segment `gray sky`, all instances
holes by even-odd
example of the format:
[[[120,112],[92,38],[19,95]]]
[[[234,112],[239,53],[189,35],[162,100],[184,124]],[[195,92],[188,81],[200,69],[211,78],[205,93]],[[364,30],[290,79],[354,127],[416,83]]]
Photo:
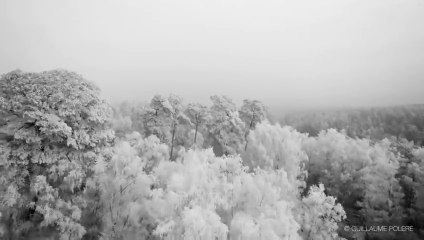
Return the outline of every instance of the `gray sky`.
[[[296,108],[312,107],[382,105],[424,103],[424,0],[201,0],[0,0],[0,74],[19,68],[24,71],[40,71],[58,68],[64,68],[78,72],[101,87],[104,97],[111,101],[128,100],[148,100],[154,93],[167,94],[171,92],[182,96],[188,101],[208,102],[209,95],[226,94],[238,102],[244,98],[255,98],[263,101],[271,107]]]

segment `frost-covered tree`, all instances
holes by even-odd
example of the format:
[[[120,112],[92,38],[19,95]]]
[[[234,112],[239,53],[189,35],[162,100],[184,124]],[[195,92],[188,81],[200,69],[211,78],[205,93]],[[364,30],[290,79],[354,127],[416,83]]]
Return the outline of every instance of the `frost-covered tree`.
[[[253,170],[258,167],[269,170],[280,169],[284,169],[287,173],[290,180],[293,185],[296,181],[299,186],[303,186],[305,176],[304,167],[308,161],[308,157],[302,148],[302,142],[306,139],[306,135],[300,133],[289,127],[281,127],[278,125],[272,125],[268,123],[261,123],[256,126],[256,129],[252,130],[247,138],[251,145],[242,155],[243,162]]]
[[[316,240],[328,240],[333,239],[337,240],[341,239],[337,233],[338,227],[338,223],[345,219],[346,215],[340,203],[336,203],[336,197],[328,196],[324,193],[325,187],[321,184],[318,186],[312,186],[309,190],[308,195],[302,199],[301,213],[297,215],[297,218],[302,225],[301,234],[305,239]]]
[[[63,70],[54,70],[40,73],[26,73],[19,71],[13,71],[2,76],[0,80],[0,112],[7,120],[1,128],[5,134],[2,154],[0,158],[0,210],[4,216],[2,220],[8,222],[13,228],[6,229],[7,238],[15,239],[19,236],[24,236],[32,232],[50,227],[55,227],[60,234],[60,239],[80,239],[89,230],[82,224],[82,217],[87,209],[87,202],[83,195],[86,181],[92,174],[91,169],[101,148],[109,143],[113,137],[113,131],[107,129],[107,119],[110,114],[110,108],[104,101],[99,98],[99,90],[92,84],[77,74]]]
[[[160,143],[160,140],[156,136],[152,135],[144,139],[138,132],[134,132],[130,134],[127,134],[123,140],[129,143],[136,151],[137,155],[145,164],[143,171],[150,173],[153,168],[157,167],[160,162],[164,160],[169,159],[169,148],[166,144]]]
[[[365,222],[368,226],[375,225],[401,225],[404,213],[402,208],[404,199],[404,194],[397,178],[399,167],[399,159],[391,150],[389,141],[385,140],[377,142],[372,142],[367,139],[354,139],[347,136],[334,130],[329,130],[320,133],[316,138],[310,138],[304,142],[304,148],[309,157],[308,171],[309,173],[308,184],[324,183],[329,194],[336,196],[348,212],[348,216],[353,222],[357,224]],[[396,239],[394,232],[390,233],[377,233],[384,239]],[[360,216],[359,220],[355,215]],[[373,233],[366,233],[370,235]]]
[[[308,185],[315,185],[322,182],[326,187],[326,189],[332,196],[336,196],[342,203],[350,206],[354,206],[358,200],[362,199],[363,193],[363,184],[358,184],[363,175],[360,170],[369,165],[372,161],[370,153],[373,149],[369,140],[365,139],[353,139],[333,129],[321,132],[317,137],[308,138],[304,141],[303,148],[309,157],[309,161],[307,165],[308,173]]]
[[[278,125],[272,125],[268,123],[262,123],[257,125],[255,129],[250,132],[248,139],[251,145],[246,152],[242,154],[243,162],[252,169],[264,169],[260,171],[255,170],[255,176],[264,174],[268,176],[265,182],[272,182],[272,179],[277,178],[273,175],[280,173],[282,181],[272,188],[266,189],[266,184],[259,186],[258,190],[251,192],[265,191],[267,195],[280,187],[284,189],[279,190],[280,193],[284,193],[284,200],[291,204],[294,217],[299,225],[299,233],[306,239],[338,239],[337,231],[339,222],[345,218],[345,214],[341,205],[335,203],[336,198],[325,195],[323,185],[311,188],[309,194],[301,200],[300,194],[305,186],[305,178],[307,175],[304,170],[304,166],[308,163],[308,157],[303,149],[303,144],[307,139],[307,135],[301,134],[289,127],[281,127]],[[258,184],[261,181],[258,179],[249,183],[247,186]],[[251,196],[246,196],[245,199],[256,199]],[[284,237],[280,236],[275,239],[284,239]],[[248,229],[254,229],[253,225]]]
[[[90,182],[89,188],[99,189],[100,196],[99,208],[101,208],[102,221],[101,232],[101,239],[138,239],[142,238],[145,239],[150,235],[149,231],[150,223],[144,204],[150,193],[150,188],[152,181],[151,177],[144,171],[146,167],[147,161],[142,159],[138,155],[137,150],[131,146],[127,141],[117,143],[112,149],[113,153],[110,159],[106,158],[102,158],[97,161],[95,168],[96,178]]]
[[[389,151],[390,141],[384,140],[374,145],[373,150],[370,154],[372,160],[369,165],[360,170],[362,176],[358,183],[364,186],[362,199],[357,203],[361,208],[360,212],[365,216],[367,225],[401,225],[402,223],[403,214],[402,203],[404,195],[398,180],[396,176],[399,167],[399,163],[395,155]]]
[[[171,94],[168,98],[168,100],[172,108],[171,115],[171,127],[172,131],[171,138],[170,155],[170,159],[173,159],[173,155],[175,142],[176,132],[177,134],[178,126],[181,124],[191,124],[190,119],[185,113],[184,111],[184,107],[182,102],[182,98]]]
[[[99,223],[101,239],[151,239],[153,231],[156,226],[157,222],[149,216],[149,212],[146,208],[148,202],[151,198],[151,191],[154,187],[154,177],[151,173],[160,163],[169,159],[169,147],[161,142],[154,134],[144,139],[138,132],[134,132],[125,136],[112,147],[105,150],[100,159],[96,163],[95,168],[95,177],[88,183],[88,188],[93,191],[97,191],[100,197],[98,203],[95,207],[100,209],[100,214],[102,221]]]
[[[301,239],[298,233],[300,226],[295,217],[296,212],[295,209],[299,202],[300,198],[297,192],[297,186],[290,183],[286,172],[282,169],[275,171],[267,171],[260,169],[256,169],[254,173],[244,173],[234,179],[233,190],[234,199],[233,202],[234,207],[230,227],[230,239]]]
[[[171,125],[171,116],[173,109],[167,98],[160,95],[155,95],[151,100],[149,105],[144,109],[143,114],[143,121],[145,126],[146,132],[146,136],[152,135],[156,135],[161,141],[168,144],[170,143]]]
[[[184,114],[184,107],[182,103],[182,98],[172,94],[167,98],[163,97],[160,95],[155,95],[151,101],[149,106],[144,112],[144,119],[147,131],[147,135],[155,134],[160,140],[170,146],[170,159],[174,158],[173,154],[176,135],[178,128],[179,124],[190,124],[190,119]]]
[[[245,124],[245,129],[246,127],[245,134],[245,146],[244,150],[246,151],[247,150],[248,142],[247,136],[248,136],[250,130],[253,130],[256,126],[259,123],[265,120],[267,116],[268,112],[268,111],[265,105],[261,102],[257,100],[251,100],[245,99],[239,111],[240,115],[240,117],[243,121]]]
[[[226,239],[228,228],[221,220],[215,210],[219,206],[226,204],[226,193],[229,189],[225,179],[221,177],[221,170],[220,166],[224,164],[223,159],[215,157],[211,150],[189,150],[174,162],[162,162],[153,172],[155,179],[155,187],[152,191],[152,197],[151,202],[147,205],[153,218],[157,220],[158,224],[155,233],[165,239]]]
[[[193,145],[197,145],[197,137],[199,132],[199,128],[202,128],[202,126],[205,126],[207,122],[210,117],[209,112],[207,107],[203,105],[194,103],[190,104],[189,103],[185,111],[187,116],[190,118],[191,123],[193,123],[195,128],[193,139]]]
[[[208,129],[212,139],[210,139],[214,148],[215,152],[219,155],[227,155],[236,153],[241,152],[242,146],[244,142],[244,128],[245,126],[243,122],[240,118],[236,106],[231,99],[225,96],[215,96],[217,95],[211,97],[212,105],[210,109],[211,119],[208,124]]]

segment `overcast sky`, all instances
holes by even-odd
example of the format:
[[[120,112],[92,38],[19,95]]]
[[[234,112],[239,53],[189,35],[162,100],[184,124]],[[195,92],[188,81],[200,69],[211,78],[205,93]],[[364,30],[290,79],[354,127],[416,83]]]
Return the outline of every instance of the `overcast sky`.
[[[424,103],[424,0],[140,0],[0,0],[0,74],[19,68],[24,71],[40,71],[62,68],[78,72],[101,87],[104,97],[111,101],[130,100],[147,100],[156,93],[164,94],[173,93],[180,95],[188,101],[199,101],[207,104],[210,94],[227,94],[238,102],[245,98],[255,98],[263,101],[272,108],[300,108],[311,107],[385,105],[419,103]]]

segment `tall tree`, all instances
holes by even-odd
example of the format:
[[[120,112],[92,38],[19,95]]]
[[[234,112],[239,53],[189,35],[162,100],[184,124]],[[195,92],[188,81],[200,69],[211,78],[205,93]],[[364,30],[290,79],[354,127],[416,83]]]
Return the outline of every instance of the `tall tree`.
[[[186,115],[190,118],[191,122],[195,125],[195,131],[194,135],[193,144],[195,145],[197,141],[197,137],[199,129],[199,127],[207,122],[209,116],[208,113],[208,109],[206,106],[196,103],[187,105],[186,111]]]
[[[88,230],[83,226],[81,217],[86,209],[87,202],[83,195],[86,181],[91,175],[91,169],[101,148],[109,143],[113,138],[113,131],[107,129],[107,120],[110,114],[110,108],[104,101],[99,98],[99,89],[76,73],[60,70],[56,70],[38,73],[25,73],[18,70],[4,75],[0,80],[0,113],[8,119],[1,128],[4,135],[2,144],[4,150],[0,159],[0,209],[7,217],[6,221],[13,224],[14,229],[8,229],[8,237],[13,239],[31,232],[40,227],[54,227],[59,231],[62,239],[80,239]]]
[[[148,142],[157,147],[165,147],[167,157],[168,153],[166,144],[160,144],[156,136],[152,135],[146,140],[141,139],[136,136],[127,136],[125,140],[119,142],[113,147],[111,156],[99,159],[96,164],[95,169],[96,176],[88,187],[98,188],[101,197],[98,204],[103,219],[102,224],[102,239],[106,240],[123,239],[148,239],[151,234],[154,223],[147,214],[146,203],[151,192],[152,176],[148,174],[146,170],[152,166],[151,160],[149,156],[148,149],[137,149]],[[168,160],[164,158],[162,160]]]
[[[226,155],[238,153],[242,147],[244,140],[243,134],[245,125],[239,116],[239,113],[236,106],[230,98],[226,96],[218,96],[216,95],[211,97],[212,105],[210,109],[211,119],[208,124],[209,132],[213,140],[215,140],[218,144],[214,146],[216,150],[214,151],[219,155]]]
[[[171,142],[170,159],[173,159],[174,146],[175,142],[175,138],[177,130],[179,124],[191,123],[189,117],[186,116],[184,111],[184,107],[182,103],[182,98],[178,96],[174,95],[171,94],[168,98],[168,100],[172,108],[171,109],[171,116],[170,114],[171,122],[171,127],[172,131],[171,136]]]
[[[143,119],[146,131],[146,136],[152,135],[156,135],[163,143],[170,144],[171,122],[171,115],[173,111],[173,107],[169,103],[168,99],[160,95],[155,95],[151,100],[149,105],[144,108],[143,115]]]
[[[257,100],[251,100],[245,99],[242,106],[239,111],[240,115],[240,118],[244,121],[246,129],[245,132],[245,146],[244,150],[246,151],[247,150],[248,142],[247,137],[249,133],[249,131],[254,129],[258,123],[259,123],[265,120],[267,116],[268,112],[266,106],[261,102]]]
[[[163,97],[160,95],[155,95],[151,101],[149,108],[147,108],[145,112],[144,117],[146,124],[146,129],[148,129],[148,135],[153,134],[157,136],[163,142],[170,146],[170,159],[173,159],[173,155],[174,149],[176,132],[177,132],[179,124],[186,123],[190,123],[190,119],[185,115],[183,106],[182,102],[182,98],[172,94],[167,98]]]

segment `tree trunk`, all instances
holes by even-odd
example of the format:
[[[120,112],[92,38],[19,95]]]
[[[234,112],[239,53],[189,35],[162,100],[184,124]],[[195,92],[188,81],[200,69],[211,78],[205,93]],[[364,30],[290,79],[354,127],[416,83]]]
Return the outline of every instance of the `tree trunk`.
[[[195,131],[194,140],[194,146],[196,143],[197,137],[198,127],[198,123],[196,123]]]
[[[6,225],[7,230],[6,237],[7,240],[13,240],[15,236],[14,237],[13,227],[14,223],[13,225],[13,215],[11,214],[9,214],[9,217],[7,221],[7,227]]]
[[[247,141],[248,132],[248,130],[245,134],[245,143],[246,141],[244,151],[246,152],[247,151],[248,139]]]
[[[174,142],[175,134],[177,126],[177,125],[175,122],[173,125],[172,135],[171,144],[170,159],[171,160],[172,160],[173,154]]]
[[[23,189],[24,192],[25,190],[25,193],[30,193],[31,187],[31,180],[33,173],[33,165],[31,157],[28,157],[28,163],[26,167],[29,174],[24,177],[25,185]]]
[[[245,137],[245,143],[246,141],[245,146],[245,153],[247,150],[248,142],[247,137],[249,133],[250,129],[254,128],[253,127],[253,123],[254,117],[253,115],[249,126],[249,128],[247,132],[246,130]]]

